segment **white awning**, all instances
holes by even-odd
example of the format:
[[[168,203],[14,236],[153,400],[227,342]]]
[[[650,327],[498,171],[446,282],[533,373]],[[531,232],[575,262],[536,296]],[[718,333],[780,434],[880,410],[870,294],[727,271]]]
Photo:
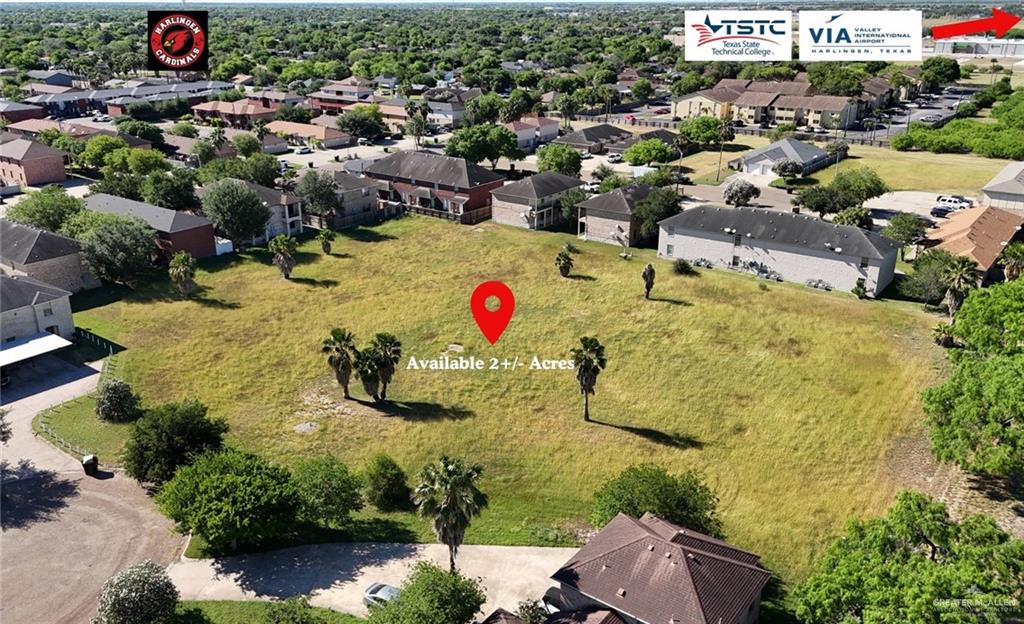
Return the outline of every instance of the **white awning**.
[[[72,343],[59,335],[46,332],[41,332],[0,346],[0,367],[6,366],[26,360],[70,346]]]

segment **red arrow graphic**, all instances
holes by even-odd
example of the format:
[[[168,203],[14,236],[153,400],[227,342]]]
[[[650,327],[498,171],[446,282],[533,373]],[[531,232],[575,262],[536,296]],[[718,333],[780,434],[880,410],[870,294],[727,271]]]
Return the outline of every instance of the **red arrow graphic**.
[[[997,37],[1002,37],[1022,19],[1008,12],[993,7],[992,17],[948,24],[933,27],[932,36],[935,40],[990,31],[995,31]]]

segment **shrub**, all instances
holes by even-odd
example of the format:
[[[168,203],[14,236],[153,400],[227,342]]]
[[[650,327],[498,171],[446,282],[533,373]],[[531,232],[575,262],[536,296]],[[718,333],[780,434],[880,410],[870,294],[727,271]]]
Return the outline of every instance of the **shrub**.
[[[386,454],[379,454],[371,459],[364,472],[365,494],[366,500],[380,511],[387,511],[407,508],[411,501],[411,491],[407,483],[407,476],[396,462]]]
[[[160,566],[148,560],[142,563],[132,566],[118,573],[106,582],[101,592],[96,616],[92,620],[92,624],[153,624],[171,622],[178,602],[179,594],[167,572]]]
[[[102,420],[109,422],[120,423],[133,421],[141,415],[140,400],[139,396],[133,393],[131,386],[126,381],[119,379],[110,379],[102,383],[99,388],[96,403],[96,414]]]
[[[275,601],[268,604],[265,614],[265,624],[319,624],[324,621],[309,603],[307,598],[303,596],[292,596],[283,601]]]
[[[350,513],[363,507],[359,479],[349,471],[346,465],[331,455],[323,455],[300,464],[293,477],[302,505],[301,512],[305,519],[321,523],[326,526],[344,524],[349,518]]]
[[[207,417],[207,407],[196,401],[190,400],[177,403],[168,403],[150,411],[137,421],[125,448],[123,460],[126,473],[139,481],[161,484],[171,479],[178,468],[188,463],[195,457],[205,452],[221,449],[223,436],[228,430],[228,424],[222,419],[211,419]]]
[[[179,531],[198,534],[215,550],[233,549],[242,544],[257,545],[282,535],[293,523],[300,501],[287,469],[272,465],[255,455],[235,450],[205,453],[189,465],[181,467],[158,495],[157,502],[162,511],[178,524]]]
[[[426,561],[420,561],[414,565],[412,573],[403,585],[399,598],[370,609],[368,624],[404,624],[408,623],[425,624],[467,624],[473,620],[486,598],[478,580],[466,577],[457,571],[450,572]]]
[[[696,274],[697,272],[687,260],[681,258],[675,260],[673,263],[673,271],[677,274],[687,276]]]
[[[677,476],[670,474],[664,468],[651,464],[633,465],[609,481],[595,492],[591,521],[597,527],[602,527],[620,512],[637,518],[646,513],[651,513],[667,521],[714,536],[721,536],[721,522],[717,515],[717,498],[711,489],[691,470]]]

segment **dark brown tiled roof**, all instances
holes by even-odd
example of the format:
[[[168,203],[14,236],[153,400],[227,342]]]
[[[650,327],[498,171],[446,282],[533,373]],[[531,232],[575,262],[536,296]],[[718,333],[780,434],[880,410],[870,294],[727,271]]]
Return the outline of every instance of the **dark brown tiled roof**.
[[[563,611],[553,614],[546,620],[545,624],[625,624],[624,620],[615,612],[605,609],[585,609],[587,610]]]
[[[746,91],[735,100],[736,107],[765,107],[770,105],[776,98],[781,97],[776,93],[764,92]]]
[[[809,95],[815,92],[814,86],[807,82],[782,82],[760,81],[753,81],[746,88],[747,91],[763,92],[790,95]]]
[[[655,188],[642,182],[613,190],[609,192],[597,195],[579,203],[578,206],[584,209],[587,215],[597,216],[624,221],[629,221],[637,203],[646,198]]]
[[[551,578],[628,617],[652,624],[739,624],[745,621],[749,608],[759,601],[762,589],[770,579],[770,573],[757,565],[757,556],[710,537],[672,524],[648,514],[638,520],[620,513]]]
[[[514,614],[509,612],[502,608],[498,608],[487,617],[481,624],[524,624],[523,620]]]

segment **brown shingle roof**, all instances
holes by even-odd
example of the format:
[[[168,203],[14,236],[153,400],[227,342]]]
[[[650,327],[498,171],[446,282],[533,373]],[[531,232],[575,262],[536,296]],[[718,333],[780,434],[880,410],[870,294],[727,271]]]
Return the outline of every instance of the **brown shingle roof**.
[[[21,163],[34,160],[57,158],[63,158],[64,153],[43,144],[24,138],[20,138],[0,144],[0,157],[8,159]]]
[[[620,513],[551,578],[568,586],[624,615],[650,623],[666,624],[672,622],[691,624],[739,624],[746,621],[748,609],[759,600],[763,588],[770,579],[770,573],[757,565],[757,556],[710,537],[672,524],[648,514],[638,520]]]
[[[763,92],[790,95],[809,95],[814,92],[814,88],[810,83],[804,82],[785,82],[753,81],[746,88],[747,91]]]
[[[472,188],[504,179],[501,175],[460,158],[419,151],[401,151],[375,161],[366,168],[365,172],[368,176],[380,179],[396,179],[415,180],[417,184],[438,184],[466,189]]]
[[[1005,245],[1020,236],[1021,229],[1024,224],[1024,216],[998,208],[988,207],[979,207],[959,211],[953,214],[933,231],[927,240],[939,243],[935,246],[952,254],[968,257],[976,263],[982,271],[987,271],[997,261]]]
[[[737,107],[765,107],[771,105],[774,100],[780,96],[775,93],[748,91],[738,97],[734,102]]]
[[[215,100],[194,105],[192,111],[211,112],[239,115],[257,115],[274,113],[273,109],[263,106],[258,103],[243,99],[233,102],[219,101]]]

